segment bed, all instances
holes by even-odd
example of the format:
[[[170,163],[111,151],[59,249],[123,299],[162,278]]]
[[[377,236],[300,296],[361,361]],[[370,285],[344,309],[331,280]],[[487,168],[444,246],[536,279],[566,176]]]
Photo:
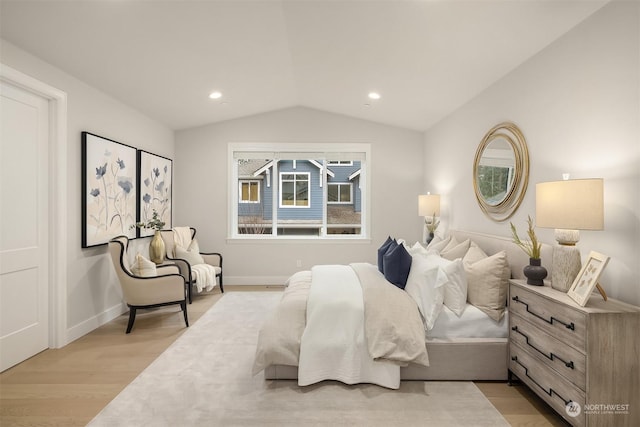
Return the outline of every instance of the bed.
[[[497,316],[482,303],[477,303],[478,294],[476,288],[474,298],[470,287],[469,292],[470,301],[456,311],[462,311],[460,317],[444,305],[424,337],[428,363],[422,361],[402,363],[404,359],[393,361],[399,368],[401,380],[506,380],[508,369],[508,309],[503,308]],[[275,341],[281,355],[272,359],[285,363],[270,363],[269,357],[265,358],[260,343],[256,353],[254,373],[264,371],[264,379],[299,379],[299,364],[300,338],[305,328],[305,313],[312,277],[310,270],[294,274],[288,281],[288,288],[283,298],[292,308],[287,310],[286,319],[278,319],[278,313],[267,321],[275,325],[287,324],[271,342]],[[503,279],[513,278],[524,279],[522,269],[529,261],[527,255],[507,238],[493,236],[472,232],[453,230],[448,234],[457,242],[470,242],[490,258],[502,257],[509,262],[504,267]],[[551,259],[552,247],[543,243],[542,258],[547,260]],[[499,299],[506,299],[506,283]],[[298,311],[294,315],[290,318],[291,311]],[[485,271],[477,274],[487,275]]]

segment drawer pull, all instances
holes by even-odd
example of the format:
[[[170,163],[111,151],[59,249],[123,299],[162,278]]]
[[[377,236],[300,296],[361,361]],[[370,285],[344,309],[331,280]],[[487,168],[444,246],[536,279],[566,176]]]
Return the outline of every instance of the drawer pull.
[[[510,328],[524,337],[526,341],[527,345],[528,345],[547,358],[552,361],[555,359],[557,359],[564,363],[567,368],[574,369],[574,364],[572,360],[568,362],[551,352],[548,354],[544,352],[529,342],[529,336],[524,333],[516,326]]]
[[[522,367],[525,371],[525,375],[535,384],[548,395],[552,398],[554,394],[559,398],[567,405],[573,401],[571,400],[566,400],[559,394],[550,387],[548,390],[538,383],[534,378],[529,375],[528,368],[518,360],[517,356],[514,356],[510,359],[515,362]]]
[[[550,324],[554,324],[554,321],[560,323],[566,327],[566,328],[571,330],[575,330],[575,326],[573,322],[567,323],[558,319],[554,317],[547,319],[540,315],[534,312],[529,309],[529,304],[521,300],[520,300],[518,296],[513,296],[512,300],[518,303],[525,305],[527,312]]]

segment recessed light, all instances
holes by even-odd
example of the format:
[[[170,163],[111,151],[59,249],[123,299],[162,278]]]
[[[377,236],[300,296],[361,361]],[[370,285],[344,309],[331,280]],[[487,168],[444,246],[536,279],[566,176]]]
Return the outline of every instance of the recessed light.
[[[379,93],[375,92],[370,92],[368,95],[369,98],[373,100],[377,100],[381,98],[381,95]]]
[[[218,91],[213,91],[209,96],[209,98],[214,99],[218,99],[222,97],[222,93]]]

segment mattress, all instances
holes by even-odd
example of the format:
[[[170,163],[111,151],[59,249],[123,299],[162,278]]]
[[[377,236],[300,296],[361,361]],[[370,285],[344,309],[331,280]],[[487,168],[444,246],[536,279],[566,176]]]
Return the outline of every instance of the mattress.
[[[467,303],[465,309],[460,317],[445,306],[434,324],[433,328],[425,334],[427,339],[438,338],[508,338],[508,312],[506,311],[500,322],[496,322],[476,307]]]

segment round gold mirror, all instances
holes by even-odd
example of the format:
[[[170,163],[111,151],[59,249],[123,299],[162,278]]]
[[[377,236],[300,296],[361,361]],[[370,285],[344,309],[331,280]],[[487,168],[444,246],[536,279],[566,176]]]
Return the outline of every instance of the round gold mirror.
[[[529,175],[529,162],[528,149],[523,134],[514,123],[501,123],[490,130],[479,145],[475,155],[473,171],[473,181],[476,198],[483,212],[491,219],[498,222],[505,221],[513,215],[523,200],[527,188]]]

